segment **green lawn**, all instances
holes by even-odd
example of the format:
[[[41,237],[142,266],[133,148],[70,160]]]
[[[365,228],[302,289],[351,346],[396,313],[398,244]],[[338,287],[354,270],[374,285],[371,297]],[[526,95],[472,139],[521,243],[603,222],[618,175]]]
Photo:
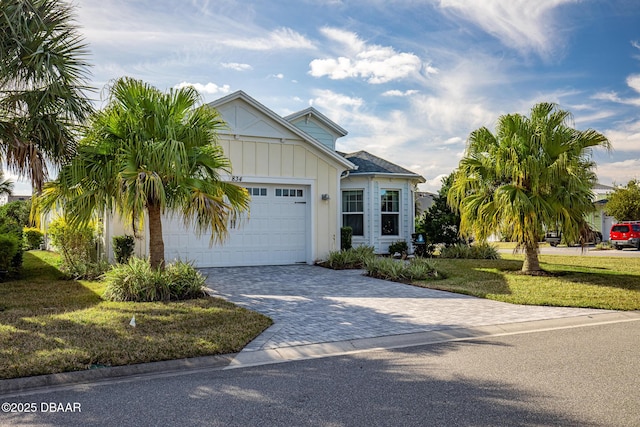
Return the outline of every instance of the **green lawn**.
[[[269,318],[216,298],[206,298],[179,302],[159,303],[105,302],[100,296],[104,290],[104,283],[96,282],[63,280],[57,268],[58,255],[42,251],[25,252],[22,279],[0,283],[0,379],[87,369],[98,366],[113,366],[182,358],[237,352],[272,323]],[[133,315],[135,315],[137,327],[128,326]]]
[[[522,275],[518,273],[522,265],[522,255],[502,254],[503,260],[469,260],[439,259],[435,260],[437,270],[446,275],[446,279],[415,283],[420,286],[460,293],[517,304],[596,308],[622,310],[640,310],[640,258],[540,255],[541,267],[554,275],[551,277]]]

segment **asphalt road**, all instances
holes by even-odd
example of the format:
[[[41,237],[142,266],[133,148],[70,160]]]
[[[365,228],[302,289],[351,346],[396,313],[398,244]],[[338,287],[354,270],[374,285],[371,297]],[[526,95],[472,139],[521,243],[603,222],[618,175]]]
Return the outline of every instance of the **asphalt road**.
[[[0,402],[38,408],[34,413],[0,413],[0,425],[40,426],[425,426],[639,426],[640,420],[640,321],[626,322],[446,343],[398,350],[371,351],[342,356],[231,370],[206,370],[184,374],[158,375],[59,388],[0,398]],[[52,413],[52,408],[81,411]]]
[[[553,247],[544,246],[539,249],[541,255],[552,255],[575,256],[584,256],[591,257],[589,256],[604,257],[640,257],[640,251],[632,248],[625,248],[621,250],[595,250],[593,246],[584,247],[584,251],[580,246],[570,247],[565,246]],[[513,253],[513,249],[500,249],[499,252],[504,253]]]

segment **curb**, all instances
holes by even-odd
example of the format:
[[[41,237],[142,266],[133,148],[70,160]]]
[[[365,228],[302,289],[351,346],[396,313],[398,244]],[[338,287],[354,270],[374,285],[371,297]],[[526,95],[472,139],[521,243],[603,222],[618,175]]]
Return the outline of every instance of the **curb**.
[[[28,391],[33,391],[39,389],[66,385],[87,383],[120,378],[140,376],[158,373],[185,372],[201,369],[217,369],[222,368],[230,364],[237,354],[229,354],[153,362],[121,366],[99,368],[86,370],[27,377],[0,380],[0,396],[5,394]]]

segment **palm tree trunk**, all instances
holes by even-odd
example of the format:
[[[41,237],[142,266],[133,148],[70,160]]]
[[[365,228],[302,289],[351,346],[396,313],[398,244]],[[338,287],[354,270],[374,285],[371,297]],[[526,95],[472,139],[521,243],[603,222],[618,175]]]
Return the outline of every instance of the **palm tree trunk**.
[[[151,267],[156,268],[163,269],[165,264],[164,253],[164,245],[162,232],[161,211],[159,204],[152,203],[147,206],[149,221],[149,254]]]
[[[528,274],[537,272],[541,271],[538,256],[538,248],[536,247],[525,246],[525,256],[521,272]]]

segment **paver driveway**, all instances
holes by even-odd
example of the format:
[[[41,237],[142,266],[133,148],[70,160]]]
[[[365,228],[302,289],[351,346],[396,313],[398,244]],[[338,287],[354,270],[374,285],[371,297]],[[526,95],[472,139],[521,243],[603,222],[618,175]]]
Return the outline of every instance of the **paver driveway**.
[[[357,270],[336,271],[316,266],[294,265],[284,266],[213,268],[203,269],[212,295],[222,297],[237,304],[270,316],[275,324],[247,346],[245,350],[263,350],[311,344],[333,342],[456,328],[463,328],[579,316],[606,312],[601,310],[514,305],[457,294],[427,289],[365,277]]]

